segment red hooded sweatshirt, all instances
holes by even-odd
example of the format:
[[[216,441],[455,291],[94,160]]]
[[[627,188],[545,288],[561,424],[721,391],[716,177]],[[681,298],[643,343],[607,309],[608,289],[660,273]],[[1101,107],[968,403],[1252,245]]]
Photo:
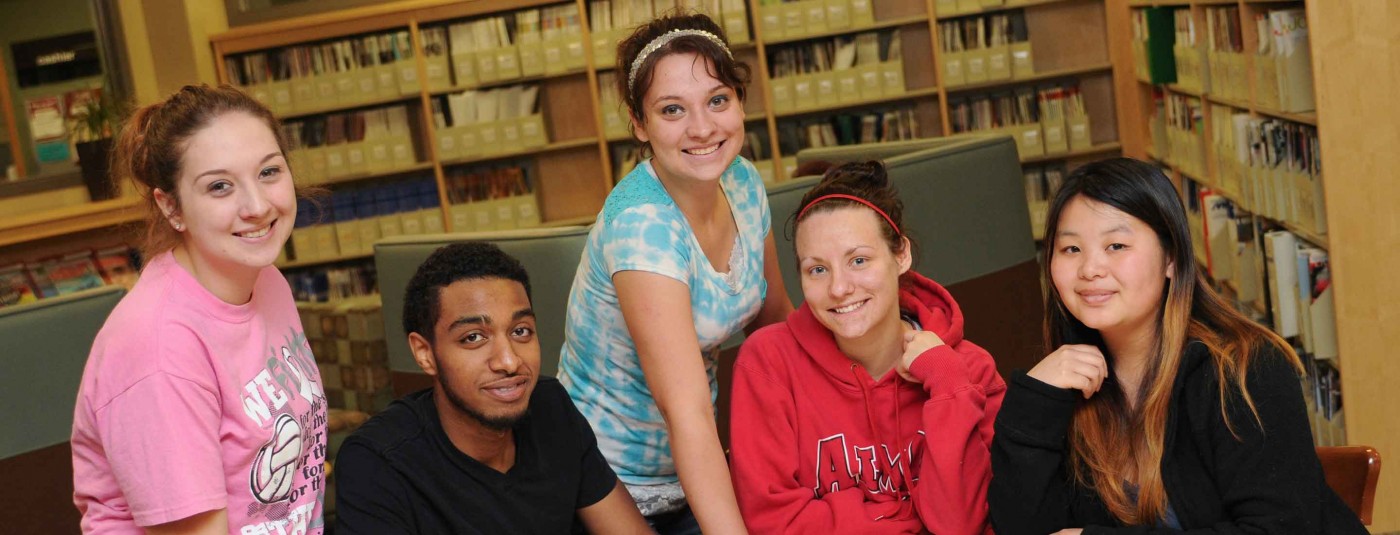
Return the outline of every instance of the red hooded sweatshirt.
[[[731,465],[735,492],[747,527],[753,533],[902,533],[973,534],[991,533],[986,497],[991,472],[989,451],[995,418],[1006,389],[989,352],[963,338],[963,315],[950,294],[936,283],[911,271],[900,293],[900,311],[940,337],[945,343],[917,357],[909,371],[920,383],[907,382],[893,369],[878,381],[839,350],[832,335],[804,304],[783,323],[761,328],[744,343],[735,366],[731,410]]]

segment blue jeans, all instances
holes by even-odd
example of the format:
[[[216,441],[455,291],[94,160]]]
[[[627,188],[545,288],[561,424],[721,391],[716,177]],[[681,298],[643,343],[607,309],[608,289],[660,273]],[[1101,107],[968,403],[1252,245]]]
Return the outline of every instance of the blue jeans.
[[[702,535],[698,522],[690,508],[686,507],[677,511],[645,517],[649,525],[660,535]]]

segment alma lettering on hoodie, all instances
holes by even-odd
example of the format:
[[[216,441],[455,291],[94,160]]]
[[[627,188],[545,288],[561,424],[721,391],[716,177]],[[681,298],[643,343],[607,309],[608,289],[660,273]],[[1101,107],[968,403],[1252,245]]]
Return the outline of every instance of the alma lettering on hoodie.
[[[912,271],[900,294],[900,310],[925,330],[933,331],[946,343],[919,356],[909,371],[920,383],[907,382],[893,370],[878,379],[840,352],[832,335],[804,304],[784,322],[760,329],[744,343],[735,366],[731,420],[731,465],[736,496],[748,530],[757,533],[902,533],[991,534],[985,495],[989,484],[992,426],[1006,388],[988,352],[963,338],[963,315],[947,290]]]

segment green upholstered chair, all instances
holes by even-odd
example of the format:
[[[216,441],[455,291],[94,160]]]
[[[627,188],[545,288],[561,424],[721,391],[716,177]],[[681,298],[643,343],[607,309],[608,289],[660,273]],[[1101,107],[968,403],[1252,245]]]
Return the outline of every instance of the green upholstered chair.
[[[375,244],[375,260],[383,306],[383,313],[390,368],[394,376],[395,394],[400,396],[430,384],[412,358],[402,326],[403,299],[407,283],[418,267],[434,250],[449,244],[472,240],[487,241],[497,245],[505,252],[518,259],[526,268],[531,281],[533,305],[537,315],[537,325],[542,361],[540,374],[555,375],[564,336],[565,314],[569,291],[588,235],[588,227],[573,226],[506,231],[410,236],[403,236],[380,241]]]
[[[836,163],[853,161],[882,160],[905,205],[904,218],[905,232],[918,243],[916,270],[949,288],[965,313],[967,338],[990,350],[1003,373],[1033,365],[1040,357],[1041,294],[1038,267],[1015,142],[1011,137],[997,134],[964,134],[924,140],[808,149],[797,153],[799,165],[818,160]],[[799,177],[770,188],[768,194],[780,264],[787,289],[795,304],[802,302],[790,224],[803,194],[820,180],[815,177]]]
[[[73,477],[70,442],[76,397],[83,371],[95,337],[108,316],[125,293],[121,287],[105,287],[0,309],[0,339],[5,341],[4,357],[0,359],[0,470],[8,484],[0,485],[0,501],[5,509],[17,513],[3,515],[6,533],[78,533],[79,514],[73,502]]]

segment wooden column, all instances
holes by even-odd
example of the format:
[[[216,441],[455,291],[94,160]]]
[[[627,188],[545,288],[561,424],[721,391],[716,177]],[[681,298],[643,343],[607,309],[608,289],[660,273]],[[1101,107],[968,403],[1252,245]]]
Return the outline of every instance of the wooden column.
[[[1400,105],[1396,101],[1400,81],[1400,3],[1369,0],[1330,0],[1310,3],[1308,11],[1328,216],[1331,267],[1334,271],[1337,325],[1348,443],[1374,446],[1383,456],[1383,467],[1376,499],[1372,533],[1400,532],[1400,416],[1400,357],[1400,275],[1400,174]]]

